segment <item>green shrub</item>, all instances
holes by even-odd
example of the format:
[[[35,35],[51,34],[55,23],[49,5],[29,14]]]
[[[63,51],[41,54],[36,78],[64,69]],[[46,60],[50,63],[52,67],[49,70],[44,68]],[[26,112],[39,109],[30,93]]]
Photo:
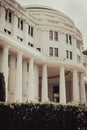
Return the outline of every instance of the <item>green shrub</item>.
[[[9,104],[1,103],[0,106],[0,126],[2,129],[11,130],[87,130],[87,107],[79,105],[78,106],[55,104],[49,103],[51,104],[45,104],[39,103],[35,104],[31,103],[23,104]],[[4,126],[2,125],[5,124]]]
[[[4,102],[5,100],[5,83],[3,73],[0,73],[0,101]]]

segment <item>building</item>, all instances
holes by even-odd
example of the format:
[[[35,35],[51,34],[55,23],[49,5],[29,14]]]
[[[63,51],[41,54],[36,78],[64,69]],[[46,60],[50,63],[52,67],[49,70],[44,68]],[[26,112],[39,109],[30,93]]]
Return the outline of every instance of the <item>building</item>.
[[[76,28],[72,20],[68,17],[62,13],[56,10],[43,6],[34,6],[22,7],[20,4],[13,0],[0,0],[0,72],[3,72],[5,77],[6,93],[6,101],[14,102],[19,101],[19,102],[34,101],[34,102],[41,101],[43,102],[48,101],[59,102],[65,104],[72,101],[77,102],[86,102],[87,100],[87,60],[85,56],[83,56],[83,46],[82,35],[80,31]]]

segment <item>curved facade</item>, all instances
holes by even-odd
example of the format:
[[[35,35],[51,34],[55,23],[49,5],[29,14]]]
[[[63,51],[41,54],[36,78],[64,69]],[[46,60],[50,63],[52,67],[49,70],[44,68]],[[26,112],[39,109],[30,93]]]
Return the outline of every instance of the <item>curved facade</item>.
[[[77,102],[87,102],[87,65],[86,66],[87,58],[82,54],[83,49],[83,45],[82,36],[81,32],[76,28],[72,20],[68,17],[62,13],[56,10],[43,6],[28,6],[24,8],[16,2],[12,0],[13,1],[7,0],[0,0],[0,62],[0,72],[3,72],[5,77],[6,91],[6,101],[14,102],[19,101],[19,102],[34,101],[50,101],[63,103],[67,103],[72,101]]]

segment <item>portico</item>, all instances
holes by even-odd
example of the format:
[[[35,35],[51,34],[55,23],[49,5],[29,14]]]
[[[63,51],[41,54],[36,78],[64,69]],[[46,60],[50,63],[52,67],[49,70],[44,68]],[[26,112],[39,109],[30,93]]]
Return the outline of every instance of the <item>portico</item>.
[[[6,46],[3,46],[2,50],[2,59],[1,72],[5,73],[6,91],[6,101],[17,102],[15,101],[24,102],[28,100],[30,102],[35,102],[40,101],[45,102],[50,101],[54,101],[53,96],[53,86],[58,86],[59,92],[60,93],[56,93],[59,95],[59,102],[62,103],[66,104],[67,102],[71,100],[71,101],[80,102],[80,94],[79,81],[81,85],[82,86],[85,84],[84,83],[84,82],[78,80],[78,70],[75,69],[71,71],[72,75],[71,74],[71,86],[68,85],[68,81],[69,83],[70,81],[68,78],[68,76],[70,72],[70,70],[68,70],[62,65],[63,66],[53,67],[49,67],[49,64],[45,63],[44,63],[41,65],[37,64],[35,59],[33,58],[35,57],[24,57],[24,54],[19,51],[20,52],[16,52],[16,54],[11,53],[10,48]],[[82,87],[81,87],[81,101],[84,102],[86,101],[85,89]],[[70,94],[69,96],[69,90],[72,95]],[[70,86],[71,90],[68,89]],[[83,95],[83,91],[84,93],[84,98]],[[12,73],[13,71],[14,69],[14,73]],[[81,78],[83,77],[81,74]],[[41,85],[41,90],[40,88]],[[13,60],[14,58],[14,62]],[[9,65],[8,63],[9,61]],[[7,68],[6,66],[7,64]],[[15,86],[14,84],[15,82]]]

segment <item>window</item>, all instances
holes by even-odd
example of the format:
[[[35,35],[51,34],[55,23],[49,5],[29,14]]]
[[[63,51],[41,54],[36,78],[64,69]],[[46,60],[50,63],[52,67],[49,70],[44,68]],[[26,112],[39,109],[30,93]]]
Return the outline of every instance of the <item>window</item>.
[[[50,46],[49,51],[50,56],[53,56],[53,48],[51,47]]]
[[[53,31],[49,31],[49,39],[52,40],[53,40]]]
[[[67,34],[66,35],[66,43],[70,43],[71,46],[72,44],[72,36]]]
[[[72,52],[68,50],[66,50],[66,58],[72,60]]]
[[[28,45],[32,47],[34,46],[32,43],[28,42]]]
[[[58,32],[54,32],[54,40],[57,41],[58,41]]]
[[[59,86],[53,86],[53,101],[57,103],[58,101],[59,103]]]
[[[70,58],[72,61],[72,52],[70,50]]]
[[[33,27],[31,27],[31,35],[33,38]]]
[[[55,48],[55,56],[58,57],[58,48]]]
[[[10,24],[12,20],[12,13],[9,9],[5,9],[5,20],[9,22]]]
[[[23,29],[23,20],[19,18],[18,19],[18,29],[19,27],[22,31]]]
[[[69,43],[72,44],[72,38],[69,34]]]
[[[38,51],[41,51],[41,48],[37,48]]]
[[[66,43],[68,43],[68,34],[66,34]]]
[[[68,54],[68,50],[66,50],[66,56],[67,60],[69,56]]]
[[[17,39],[22,42],[23,40],[23,38],[22,38],[18,36],[17,35]]]
[[[28,27],[28,34],[30,34],[30,24]]]
[[[10,35],[11,35],[11,32],[8,30],[4,28],[4,32]]]

